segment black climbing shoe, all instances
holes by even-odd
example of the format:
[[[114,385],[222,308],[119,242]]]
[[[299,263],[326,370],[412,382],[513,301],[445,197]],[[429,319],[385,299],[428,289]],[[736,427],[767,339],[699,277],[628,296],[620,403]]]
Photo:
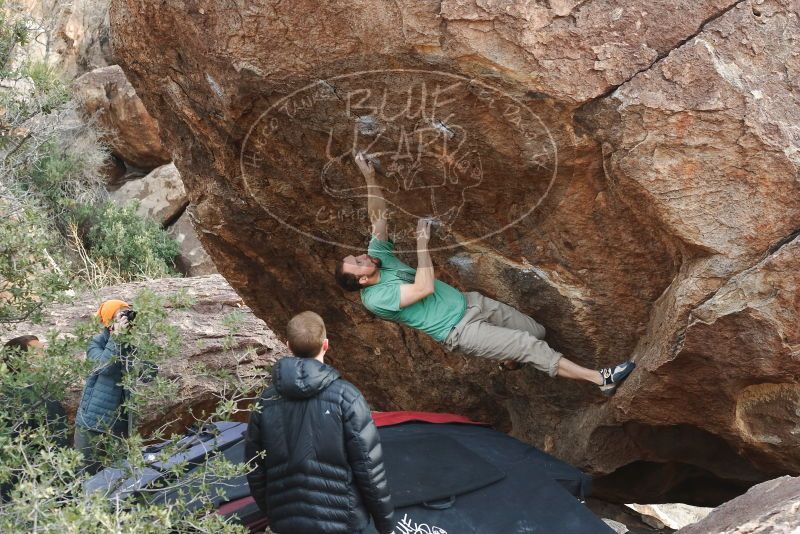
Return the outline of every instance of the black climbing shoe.
[[[613,395],[621,382],[634,370],[636,365],[633,361],[628,361],[611,368],[603,368],[599,370],[599,372],[603,380],[603,385],[600,386],[600,390],[604,395],[609,396]]]

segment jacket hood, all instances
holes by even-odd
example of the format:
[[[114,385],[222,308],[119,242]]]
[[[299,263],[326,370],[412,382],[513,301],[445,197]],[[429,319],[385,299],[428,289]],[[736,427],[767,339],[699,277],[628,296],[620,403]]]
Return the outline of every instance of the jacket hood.
[[[301,399],[314,397],[336,380],[340,378],[340,374],[332,367],[313,359],[290,357],[285,357],[278,361],[273,370],[273,382],[281,395],[288,398]]]

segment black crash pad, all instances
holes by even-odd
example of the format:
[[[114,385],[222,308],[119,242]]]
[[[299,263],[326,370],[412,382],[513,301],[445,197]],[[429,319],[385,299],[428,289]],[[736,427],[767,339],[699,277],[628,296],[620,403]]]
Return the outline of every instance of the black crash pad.
[[[431,434],[402,437],[387,437],[382,442],[385,466],[391,487],[393,504],[398,508],[447,499],[485,487],[504,478],[505,474],[496,467],[448,436]]]

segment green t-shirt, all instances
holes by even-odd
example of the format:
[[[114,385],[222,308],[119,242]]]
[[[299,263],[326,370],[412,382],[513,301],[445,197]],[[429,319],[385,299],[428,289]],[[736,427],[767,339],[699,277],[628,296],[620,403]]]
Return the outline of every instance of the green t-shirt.
[[[393,250],[394,246],[391,241],[382,241],[373,236],[368,247],[368,255],[381,259],[380,278],[378,283],[361,290],[361,298],[365,307],[379,317],[401,323],[424,332],[438,341],[444,341],[451,330],[463,317],[466,309],[466,298],[462,292],[439,280],[435,280],[434,293],[405,308],[400,308],[400,285],[414,283],[415,270],[395,257]]]

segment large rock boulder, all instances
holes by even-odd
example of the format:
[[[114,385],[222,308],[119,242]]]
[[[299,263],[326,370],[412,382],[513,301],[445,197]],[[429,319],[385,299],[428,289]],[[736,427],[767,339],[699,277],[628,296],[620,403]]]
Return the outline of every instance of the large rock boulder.
[[[143,178],[128,181],[110,193],[111,200],[120,205],[124,205],[133,200],[138,201],[139,207],[138,212],[141,216],[151,218],[164,225],[168,225],[176,221],[184,211],[189,203],[180,174],[172,163],[156,168]]]
[[[600,492],[624,502],[666,500],[715,505],[776,474],[800,471],[800,438],[789,421],[798,386],[797,274],[800,209],[796,92],[800,59],[789,43],[800,35],[796,3],[780,0],[673,2],[393,2],[300,2],[236,7],[226,3],[114,0],[111,13],[115,55],[160,126],[195,207],[198,235],[221,271],[258,315],[279,328],[296,311],[313,308],[327,319],[334,363],[380,407],[456,411],[491,422],[595,474]],[[380,162],[394,236],[403,257],[413,264],[415,217],[435,215],[441,223],[432,243],[438,276],[464,290],[479,290],[533,315],[548,328],[548,341],[574,361],[593,368],[633,357],[640,367],[612,401],[605,401],[591,385],[549,379],[530,369],[506,374],[490,363],[447,352],[423,335],[370,316],[355,295],[342,293],[331,280],[336,261],[367,244],[366,190],[349,157],[353,150],[369,150]]]
[[[178,392],[174,399],[148,409],[142,420],[145,430],[168,422],[173,429],[184,428],[193,422],[192,415],[212,410],[224,393],[226,383],[218,377],[221,372],[238,377],[256,393],[269,383],[271,365],[288,351],[284,345],[262,321],[256,317],[224,279],[219,275],[190,278],[171,278],[119,285],[77,296],[72,304],[53,305],[46,309],[41,324],[20,323],[7,332],[7,338],[28,334],[34,334],[45,340],[49,331],[56,330],[64,334],[70,332],[81,320],[90,319],[96,312],[100,302],[112,298],[120,298],[130,302],[141,290],[148,289],[164,297],[183,292],[181,302],[192,301],[188,307],[178,306],[167,299],[168,321],[178,329],[180,348],[179,355],[166,361],[159,370],[160,375],[177,382]],[[71,390],[67,405],[68,413],[72,419],[76,411],[83,384],[79,383]],[[236,322],[235,327],[230,326],[234,317]]]
[[[81,76],[73,82],[73,92],[84,114],[95,122],[103,131],[113,153],[128,164],[140,169],[151,169],[169,163],[171,156],[161,143],[158,125],[154,119],[150,116],[120,67],[114,65],[96,69]]]
[[[713,510],[705,519],[679,530],[677,534],[795,534],[798,530],[798,517],[800,517],[800,477],[785,476],[753,487],[745,494]]]
[[[213,260],[206,252],[198,237],[191,219],[191,212],[188,208],[168,230],[179,246],[179,251],[176,260],[176,266],[181,273],[186,276],[200,276],[218,273]]]

